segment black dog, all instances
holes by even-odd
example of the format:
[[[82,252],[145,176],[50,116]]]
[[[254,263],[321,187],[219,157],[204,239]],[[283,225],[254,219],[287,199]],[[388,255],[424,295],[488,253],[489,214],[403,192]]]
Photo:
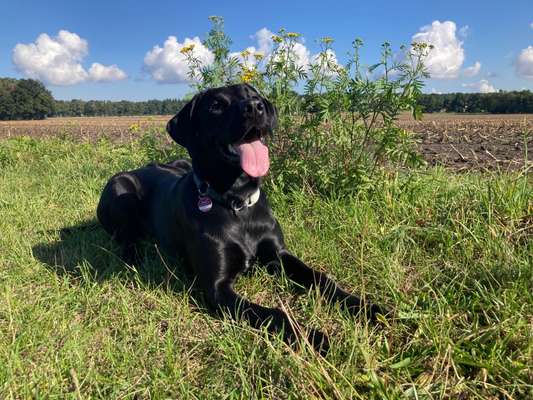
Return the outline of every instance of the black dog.
[[[340,288],[325,274],[312,269],[286,250],[281,229],[273,215],[264,192],[260,191],[261,177],[267,173],[269,166],[268,150],[262,140],[274,130],[277,119],[275,107],[251,86],[241,84],[204,91],[193,98],[167,125],[167,131],[176,142],[187,149],[192,159],[192,166],[184,159],[168,164],[151,164],[143,168],[118,174],[111,178],[104,189],[97,210],[98,219],[107,231],[122,245],[125,257],[131,258],[136,242],[145,237],[151,238],[170,255],[182,255],[190,265],[210,307],[216,310],[226,310],[234,317],[243,316],[255,327],[266,325],[271,332],[283,332],[285,341],[293,341],[297,335],[286,314],[278,309],[266,308],[243,299],[232,289],[236,278],[257,261],[273,272],[283,270],[290,279],[308,288],[318,286],[326,300],[338,302],[351,313],[356,314],[363,308],[372,320],[381,309],[368,303],[365,307],[361,300]],[[328,339],[318,331],[311,331],[309,339],[317,350],[326,351],[328,346]]]

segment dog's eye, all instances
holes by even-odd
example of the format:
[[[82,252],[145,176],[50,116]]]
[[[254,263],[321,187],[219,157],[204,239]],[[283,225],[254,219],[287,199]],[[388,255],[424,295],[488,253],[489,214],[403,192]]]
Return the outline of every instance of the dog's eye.
[[[220,113],[224,110],[225,106],[225,104],[217,100],[215,100],[210,106],[209,111],[215,113]]]

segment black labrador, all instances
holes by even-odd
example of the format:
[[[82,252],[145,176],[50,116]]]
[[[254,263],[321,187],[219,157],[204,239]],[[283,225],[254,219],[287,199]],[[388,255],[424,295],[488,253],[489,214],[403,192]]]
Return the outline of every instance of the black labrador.
[[[178,160],[169,164],[151,164],[145,167],[113,176],[104,188],[97,210],[98,219],[109,234],[120,243],[126,260],[131,260],[137,242],[144,238],[151,238],[170,255],[182,255],[193,270],[196,280],[213,310],[225,310],[235,318],[242,316],[255,327],[267,326],[270,332],[282,332],[285,340],[292,343],[297,333],[285,313],[278,309],[264,307],[245,300],[234,291],[233,285],[237,277],[257,261],[271,271],[284,271],[290,279],[307,288],[317,286],[327,300],[337,302],[350,313],[357,314],[363,309],[371,320],[381,311],[377,305],[363,304],[361,299],[343,290],[325,274],[309,267],[286,249],[281,229],[271,210],[265,192],[260,190],[261,177],[269,170],[269,154],[263,139],[275,129],[277,115],[274,106],[249,84],[239,84],[205,91],[197,95],[178,112],[167,124],[167,131],[174,140],[188,150],[193,162]],[[328,351],[328,338],[320,332],[313,330],[309,333],[309,340],[318,351]]]

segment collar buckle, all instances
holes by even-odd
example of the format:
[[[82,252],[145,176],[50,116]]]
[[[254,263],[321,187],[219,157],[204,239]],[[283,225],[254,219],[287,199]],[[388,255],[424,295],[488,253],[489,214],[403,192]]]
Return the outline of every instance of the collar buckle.
[[[260,189],[258,188],[255,192],[245,199],[241,200],[235,199],[230,201],[226,200],[219,194],[212,189],[207,181],[203,181],[193,172],[193,179],[198,192],[200,198],[207,198],[211,199],[220,204],[230,209],[235,212],[239,212],[246,208],[249,208],[256,204],[260,197]],[[208,210],[204,211],[205,212],[211,210],[211,205]]]
[[[246,201],[234,200],[232,200],[230,204],[233,211],[238,212],[242,210],[245,206],[248,206]]]

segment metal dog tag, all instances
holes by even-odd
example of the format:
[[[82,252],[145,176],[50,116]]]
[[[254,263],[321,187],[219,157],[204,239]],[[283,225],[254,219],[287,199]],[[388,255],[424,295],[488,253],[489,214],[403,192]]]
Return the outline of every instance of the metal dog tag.
[[[211,210],[213,204],[211,199],[209,198],[211,197],[203,196],[199,196],[198,203],[198,209],[203,212],[207,212]]]

